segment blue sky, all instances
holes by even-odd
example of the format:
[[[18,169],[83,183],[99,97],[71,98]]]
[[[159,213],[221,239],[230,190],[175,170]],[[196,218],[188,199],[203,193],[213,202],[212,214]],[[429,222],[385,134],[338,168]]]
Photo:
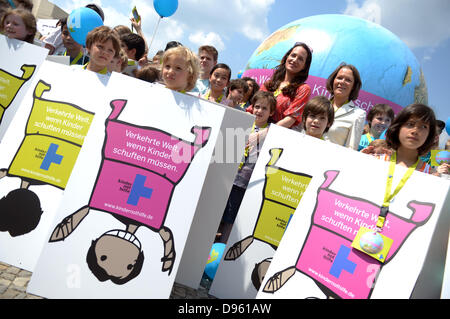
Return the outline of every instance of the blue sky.
[[[157,28],[159,17],[154,9],[152,0],[49,0],[68,12],[92,2],[99,4],[105,11],[105,25],[114,26],[120,24],[130,25],[131,10],[135,5],[143,19],[142,24],[148,43],[153,39],[149,56],[153,56],[156,51],[164,48],[168,41],[177,40],[196,52],[198,47],[203,44],[213,44],[219,51],[219,62],[227,63],[233,70],[233,79],[244,68],[249,58],[262,41],[279,28],[295,20],[318,14],[345,14],[361,17],[381,25],[395,34],[408,45],[421,65],[426,79],[429,105],[435,110],[438,119],[446,121],[450,114],[448,93],[450,66],[450,24],[447,20],[450,16],[450,0],[320,0],[316,1],[304,0],[178,0],[178,10],[170,17],[161,19]]]

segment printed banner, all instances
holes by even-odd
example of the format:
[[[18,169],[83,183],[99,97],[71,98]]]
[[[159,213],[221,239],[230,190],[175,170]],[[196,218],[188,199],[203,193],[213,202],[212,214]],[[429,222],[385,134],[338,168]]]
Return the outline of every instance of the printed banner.
[[[0,260],[27,270],[32,271],[36,263],[62,195],[73,169],[87,134],[93,121],[99,105],[98,98],[102,96],[103,84],[94,73],[86,72],[51,62],[44,61],[40,70],[33,80],[13,120],[0,145],[0,227]]]
[[[449,184],[447,180],[415,171],[401,191],[391,203],[381,235],[392,239],[392,244],[389,251],[384,255],[383,250],[373,256],[353,247],[352,243],[362,229],[375,230],[383,199],[388,169],[388,163],[369,156],[327,143],[319,143],[304,139],[297,143],[297,147],[309,150],[314,157],[304,156],[298,159],[297,166],[302,167],[317,167],[316,171],[291,221],[275,254],[258,293],[258,298],[346,298],[355,299],[378,298],[410,298],[426,258],[433,234],[449,191]],[[393,182],[396,186],[407,168],[397,167]],[[369,243],[373,247],[380,244],[374,241]],[[366,243],[358,242],[361,246]]]
[[[219,298],[255,298],[271,259],[283,236],[297,207],[302,204],[302,197],[310,182],[314,172],[308,167],[299,167],[296,163],[296,159],[304,155],[297,146],[299,139],[312,138],[301,133],[274,125],[272,125],[265,140],[238,213],[224,253],[209,293]]]
[[[64,189],[72,170],[85,137],[92,121],[94,113],[84,110],[78,106],[69,103],[46,100],[42,96],[45,91],[50,91],[51,87],[41,80],[36,85],[33,95],[33,104],[26,128],[24,139],[8,170],[8,176],[16,176],[36,184],[42,183],[52,185]]]
[[[0,141],[1,141],[15,114],[30,85],[30,82],[36,73],[48,54],[48,50],[38,46],[14,39],[10,39],[0,34],[0,56],[2,57],[0,61]]]
[[[48,298],[165,298],[169,297],[192,220],[208,169],[224,113],[224,108],[190,95],[180,93],[123,75],[114,73],[109,80],[104,98],[108,103],[109,112],[102,123],[96,122],[91,126],[60,205],[49,236],[29,285],[28,292]],[[67,268],[72,270],[69,284],[67,280]]]

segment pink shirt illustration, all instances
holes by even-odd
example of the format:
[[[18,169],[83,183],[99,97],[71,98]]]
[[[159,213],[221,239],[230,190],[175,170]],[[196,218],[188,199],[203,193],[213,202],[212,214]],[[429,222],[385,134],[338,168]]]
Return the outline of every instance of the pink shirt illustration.
[[[397,215],[393,212],[388,212],[382,234],[392,239],[393,243],[388,253],[384,264],[360,251],[350,246],[361,226],[375,230],[378,217],[381,207],[364,199],[349,196],[334,191],[328,188],[340,173],[336,171],[326,171],[324,182],[318,190],[316,206],[312,215],[311,225],[307,236],[295,265],[295,269],[312,278],[328,297],[364,299],[369,298],[375,285],[374,281],[383,266],[392,260],[413,231],[427,222],[432,215],[435,205],[430,203],[421,203],[417,201],[410,201],[407,206],[413,212],[409,219]],[[293,274],[290,267],[273,275],[266,284],[264,291],[272,293],[279,289]]]
[[[195,126],[191,130],[195,137],[193,142],[184,141],[156,128],[140,127],[116,120],[126,102],[121,100],[111,101],[113,111],[106,123],[106,137],[103,152],[103,160],[90,201],[89,207],[124,216],[137,221],[155,230],[160,229],[164,222],[174,188],[183,177],[197,151],[207,143],[211,129]]]

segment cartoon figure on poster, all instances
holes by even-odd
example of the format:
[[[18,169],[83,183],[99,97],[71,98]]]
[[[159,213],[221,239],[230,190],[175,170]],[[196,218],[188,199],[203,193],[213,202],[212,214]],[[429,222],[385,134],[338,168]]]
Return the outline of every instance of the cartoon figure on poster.
[[[256,239],[266,243],[276,250],[288,224],[298,205],[312,177],[306,174],[291,171],[275,166],[283,151],[281,148],[274,148],[269,151],[272,156],[266,166],[265,183],[263,190],[263,199],[253,233],[245,238],[232,245],[225,254],[224,261],[232,261],[240,257],[244,252],[253,242]],[[252,274],[252,282],[257,291],[270,264],[271,257],[256,264]]]
[[[163,264],[161,271],[171,273],[175,261],[176,253],[172,231],[164,224],[175,187],[181,182],[195,155],[208,141],[212,128],[195,126],[190,130],[195,137],[193,142],[184,141],[156,128],[136,126],[117,119],[127,103],[127,100],[113,100],[110,104],[113,110],[106,122],[106,135],[99,172],[88,204],[62,220],[55,228],[48,242],[52,243],[65,240],[92,210],[109,213],[125,225],[124,229],[109,230],[91,243],[86,260],[91,271],[99,281],[111,280],[115,284],[124,284],[139,275],[144,261],[144,250],[135,234],[138,228],[142,226],[159,233],[164,245],[164,255],[161,259]],[[127,139],[136,138],[152,146],[130,147]]]
[[[94,113],[85,110],[76,105],[65,102],[53,101],[42,98],[43,93],[52,89],[50,85],[40,79],[35,88],[33,94],[33,105],[26,125],[24,138],[8,169],[0,169],[0,179],[7,177],[19,177],[21,181],[20,187],[10,192],[0,199],[0,231],[8,231],[12,237],[23,235],[35,229],[39,223],[42,212],[39,198],[29,187],[35,185],[51,185],[64,190],[77,158],[85,137],[92,121]]]
[[[280,289],[298,271],[311,278],[327,297],[365,299],[370,297],[375,285],[375,280],[384,265],[391,261],[414,230],[421,226],[425,225],[432,215],[435,205],[431,203],[424,203],[413,200],[406,205],[412,212],[412,216],[408,219],[400,216],[392,212],[364,199],[353,197],[331,190],[330,185],[339,177],[339,171],[329,170],[324,173],[325,180],[319,188],[317,194],[317,201],[311,219],[311,223],[307,236],[295,265],[275,273],[264,285],[263,292],[274,293]],[[384,222],[381,231],[378,218],[384,212]]]
[[[28,65],[24,64],[21,68],[22,72],[22,76],[16,76],[0,68],[0,124],[1,124],[4,113],[11,104],[21,88],[32,76],[36,68],[36,65]]]

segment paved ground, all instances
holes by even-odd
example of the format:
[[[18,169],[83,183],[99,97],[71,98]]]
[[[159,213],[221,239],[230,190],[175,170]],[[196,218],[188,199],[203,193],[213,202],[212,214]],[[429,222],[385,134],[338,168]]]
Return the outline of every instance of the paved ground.
[[[42,297],[26,293],[27,286],[32,274],[31,272],[0,262],[0,299],[43,299]],[[201,284],[197,290],[195,290],[177,283],[174,284],[170,298],[171,299],[215,299],[215,297],[209,295],[208,292],[210,284],[207,280],[202,280]]]

